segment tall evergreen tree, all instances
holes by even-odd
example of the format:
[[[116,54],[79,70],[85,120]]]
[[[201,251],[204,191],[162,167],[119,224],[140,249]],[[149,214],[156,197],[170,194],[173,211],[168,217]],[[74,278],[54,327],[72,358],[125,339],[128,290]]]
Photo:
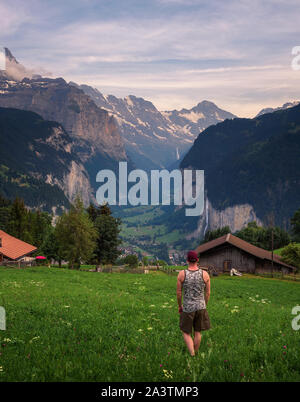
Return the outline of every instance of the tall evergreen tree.
[[[7,233],[8,229],[8,225],[10,217],[10,215],[11,201],[6,199],[0,194],[0,230],[6,231]]]
[[[294,214],[292,218],[291,217],[291,222],[292,230],[293,240],[297,242],[300,242],[300,207]]]
[[[94,256],[95,260],[98,264],[105,264],[114,263],[119,256],[120,252],[118,248],[122,242],[119,236],[121,223],[121,220],[112,216],[109,206],[107,204],[103,204],[97,211],[97,217],[94,223],[94,225],[97,231],[97,244]]]
[[[89,207],[87,208],[87,212],[91,221],[94,223],[96,220],[96,219],[100,213],[99,208],[97,208],[94,204],[90,203]]]
[[[51,260],[58,261],[59,265],[60,266],[61,266],[61,262],[63,258],[63,257],[60,253],[60,249],[58,240],[56,235],[56,231],[53,227],[47,234],[45,238],[41,247],[41,251],[43,255],[47,257],[48,260]]]
[[[31,228],[30,233],[31,231],[33,239],[33,243],[36,247],[40,248],[48,234],[51,230],[52,226],[51,225],[52,218],[51,215],[46,212],[42,212],[38,210],[33,213],[32,220]]]
[[[95,241],[97,234],[92,222],[84,208],[82,201],[78,196],[68,212],[63,214],[58,220],[55,231],[59,244],[59,254],[63,256],[69,263],[70,268],[79,268],[82,260],[87,262],[92,256],[96,245]]]
[[[8,230],[9,234],[19,239],[26,241],[30,241],[30,236],[28,232],[28,211],[25,206],[23,199],[17,197],[14,201],[11,207],[10,212],[8,226]]]

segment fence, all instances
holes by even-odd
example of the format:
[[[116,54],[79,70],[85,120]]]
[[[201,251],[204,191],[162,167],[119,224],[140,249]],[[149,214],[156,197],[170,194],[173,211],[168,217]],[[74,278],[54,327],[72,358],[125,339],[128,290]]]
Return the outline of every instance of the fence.
[[[177,275],[179,271],[176,268],[168,266],[161,266],[160,265],[159,270],[164,272],[169,275]]]
[[[90,270],[93,271],[107,273],[127,273],[144,274],[146,270],[145,268],[139,267],[132,268],[128,266],[106,266],[100,267],[102,266],[98,267],[97,266],[96,270]]]
[[[267,273],[267,272],[265,273],[256,273],[253,275],[257,276],[267,278],[281,279],[286,280],[300,282],[300,275],[299,273],[289,274],[284,274],[275,272],[271,273]]]
[[[36,265],[35,260],[34,262],[26,261],[2,261],[1,264],[1,266],[10,267],[20,268],[24,268],[34,266]]]

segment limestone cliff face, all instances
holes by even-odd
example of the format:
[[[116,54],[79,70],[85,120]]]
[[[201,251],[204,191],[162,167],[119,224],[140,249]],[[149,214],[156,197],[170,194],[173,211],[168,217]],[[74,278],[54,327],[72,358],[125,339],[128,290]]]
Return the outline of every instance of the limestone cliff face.
[[[63,127],[58,125],[51,128],[49,134],[46,138],[39,138],[35,139],[34,143],[30,143],[29,147],[40,159],[47,156],[37,150],[36,144],[43,144],[56,151],[58,157],[63,167],[59,174],[54,170],[55,173],[47,173],[42,174],[36,171],[32,171],[31,175],[39,179],[45,179],[45,182],[52,185],[57,185],[64,193],[69,201],[72,202],[79,193],[85,205],[88,205],[90,201],[94,199],[93,191],[90,184],[88,173],[78,157],[77,157],[73,151],[74,144],[64,130]],[[64,156],[68,154],[68,158]],[[51,168],[49,165],[49,169],[51,172]]]
[[[190,233],[187,237],[187,239],[198,238],[203,238],[207,230],[214,230],[228,225],[233,233],[240,230],[247,225],[250,221],[256,221],[259,225],[263,225],[263,223],[257,216],[252,206],[248,204],[243,204],[225,208],[224,210],[218,210],[213,207],[208,199],[206,199],[204,212],[202,216],[199,218],[197,228],[194,232]]]
[[[85,206],[87,206],[91,200],[94,200],[93,191],[90,185],[87,173],[83,165],[77,162],[72,161],[70,166],[64,173],[62,179],[57,178],[52,174],[47,174],[45,182],[52,185],[57,185],[64,193],[70,202],[74,201],[77,194],[80,194],[82,200]]]
[[[8,108],[0,108],[0,165],[4,170],[0,187],[4,193],[10,196],[17,194],[23,197],[28,206],[40,206],[46,202],[48,211],[54,206],[59,207],[67,207],[69,203],[73,201],[78,192],[81,196],[86,206],[93,198],[93,190],[90,184],[88,173],[78,156],[74,151],[74,142],[62,126],[55,122],[45,121],[37,113]]]
[[[228,207],[223,210],[217,210],[213,208],[208,200],[209,208],[208,216],[209,228],[212,230],[225,226],[229,226],[232,232],[240,230],[244,227],[250,222],[255,220],[259,224],[263,224],[257,216],[252,206],[248,204],[234,205],[236,206]]]

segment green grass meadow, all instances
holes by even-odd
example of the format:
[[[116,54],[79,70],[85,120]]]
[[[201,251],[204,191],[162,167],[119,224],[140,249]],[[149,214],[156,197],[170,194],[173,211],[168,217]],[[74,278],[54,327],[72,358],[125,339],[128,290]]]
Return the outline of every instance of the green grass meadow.
[[[220,276],[211,278],[212,294],[208,307],[212,327],[210,331],[204,332],[199,354],[193,358],[189,356],[178,326],[179,318],[176,299],[176,277],[160,272],[154,272],[147,275],[139,274],[96,273],[55,268],[40,267],[21,269],[0,267],[0,305],[5,308],[7,316],[7,330],[0,332],[0,381],[144,381],[157,382],[188,381],[300,381],[300,331],[292,330],[292,308],[300,303],[300,283],[247,276],[240,277]]]

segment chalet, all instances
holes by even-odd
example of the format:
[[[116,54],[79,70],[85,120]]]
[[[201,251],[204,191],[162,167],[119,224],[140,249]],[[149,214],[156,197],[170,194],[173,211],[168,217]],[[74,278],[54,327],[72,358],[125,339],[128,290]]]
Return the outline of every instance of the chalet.
[[[195,251],[199,254],[200,260],[199,259],[200,266],[206,267],[217,272],[229,272],[233,268],[234,268],[241,272],[256,273],[277,272],[284,274],[294,272],[296,268],[283,262],[278,255],[273,254],[273,266],[272,263],[272,253],[251,244],[231,234],[228,234],[208,242],[197,247]]]
[[[37,250],[37,248],[12,236],[1,230],[0,231],[0,265],[5,262],[19,262],[29,257],[30,254]]]

